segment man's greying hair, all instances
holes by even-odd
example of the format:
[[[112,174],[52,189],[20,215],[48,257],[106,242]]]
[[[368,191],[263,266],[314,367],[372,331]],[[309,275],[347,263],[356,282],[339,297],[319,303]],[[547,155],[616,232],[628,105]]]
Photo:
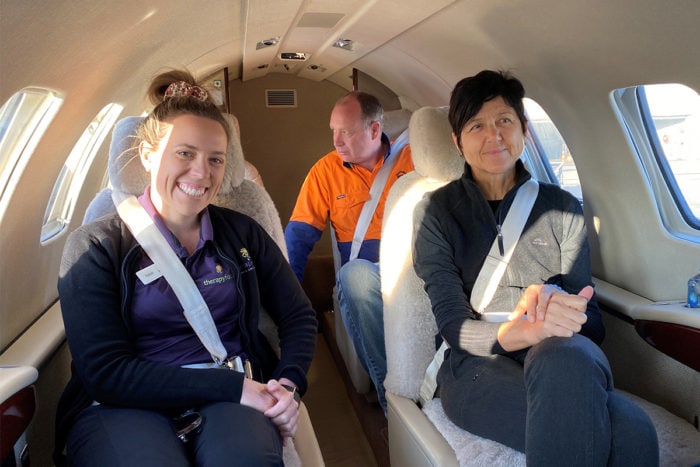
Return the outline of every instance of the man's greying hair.
[[[527,120],[525,114],[523,100],[525,93],[522,83],[508,72],[502,71],[483,70],[474,76],[465,78],[458,82],[452,92],[448,116],[453,133],[459,137],[463,128],[481,109],[484,103],[499,96],[503,98],[507,104],[514,109],[520,122],[524,134],[527,128]]]
[[[336,103],[336,105],[342,104],[353,99],[359,103],[365,127],[369,127],[372,121],[379,121],[382,130],[384,126],[383,123],[384,113],[382,105],[376,97],[368,93],[360,91],[353,91],[340,98]]]

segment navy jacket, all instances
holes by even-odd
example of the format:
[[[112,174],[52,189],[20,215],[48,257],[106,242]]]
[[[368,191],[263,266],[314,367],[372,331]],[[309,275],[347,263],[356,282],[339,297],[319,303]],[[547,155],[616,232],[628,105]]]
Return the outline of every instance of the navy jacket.
[[[482,321],[470,304],[471,292],[485,259],[498,232],[498,225],[502,224],[520,186],[531,177],[520,160],[516,164],[517,182],[500,203],[495,213],[473,179],[467,163],[462,177],[427,195],[417,206],[414,212],[414,268],[418,276],[424,281],[440,333],[453,350],[474,355],[506,354],[496,339],[499,323]],[[549,283],[558,285],[569,293],[576,294],[586,285],[592,285],[590,255],[582,207],[575,197],[555,185],[540,183],[539,192],[507,269],[486,311],[512,311],[524,290],[531,284]],[[600,345],[604,337],[604,328],[595,296],[587,305],[587,320],[580,333]]]
[[[233,371],[188,369],[149,362],[138,358],[133,343],[129,309],[136,277],[135,270],[143,251],[118,215],[113,214],[79,228],[70,235],[65,248],[60,271],[58,286],[67,339],[73,357],[72,376],[58,406],[56,455],[63,449],[66,435],[77,415],[94,401],[109,405],[160,410],[169,413],[178,413],[185,409],[219,401],[240,402],[244,375]],[[285,377],[296,383],[302,395],[307,387],[306,374],[311,362],[315,346],[317,323],[314,311],[287,261],[273,240],[254,220],[242,214],[224,208],[209,206],[215,244],[221,257],[229,260],[235,275],[234,280],[244,304],[240,322],[243,348],[251,359],[256,379],[262,382]],[[279,329],[281,356],[277,356],[258,328],[260,307],[267,311]]]

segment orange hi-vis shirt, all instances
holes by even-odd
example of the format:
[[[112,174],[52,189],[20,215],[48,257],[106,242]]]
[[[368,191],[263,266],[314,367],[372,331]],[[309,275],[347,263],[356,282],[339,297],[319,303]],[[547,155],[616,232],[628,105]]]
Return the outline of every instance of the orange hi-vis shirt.
[[[323,157],[312,166],[302,186],[285,233],[290,262],[297,275],[301,280],[309,254],[329,221],[334,229],[342,265],[348,260],[356,225],[364,204],[370,197],[370,189],[379,170],[383,165],[387,156],[381,159],[371,172],[357,165],[345,163],[335,149]],[[398,178],[414,169],[412,161],[410,147],[406,144],[398,155],[366,232],[358,257],[374,262],[378,261],[382,222],[386,198],[390,188]]]

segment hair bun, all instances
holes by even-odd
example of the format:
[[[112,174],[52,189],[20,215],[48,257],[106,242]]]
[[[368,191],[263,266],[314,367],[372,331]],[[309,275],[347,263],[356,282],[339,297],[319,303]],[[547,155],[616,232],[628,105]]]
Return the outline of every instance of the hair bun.
[[[173,97],[186,97],[188,96],[193,97],[201,101],[207,101],[208,94],[206,90],[199,86],[190,84],[184,81],[176,81],[168,86],[164,94],[164,100]]]

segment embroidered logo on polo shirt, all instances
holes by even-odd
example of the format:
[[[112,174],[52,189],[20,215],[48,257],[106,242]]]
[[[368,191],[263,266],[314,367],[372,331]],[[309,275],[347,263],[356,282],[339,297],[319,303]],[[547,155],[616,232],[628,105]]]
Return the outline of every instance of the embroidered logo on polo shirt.
[[[229,274],[224,274],[217,277],[203,280],[202,283],[205,287],[206,286],[221,284],[228,281],[232,279],[232,276]],[[216,264],[215,269],[217,274],[222,274],[224,268],[220,264]]]
[[[346,194],[343,194],[336,196],[336,199],[344,199],[346,196]]]
[[[241,256],[243,260],[243,271],[241,272],[248,272],[254,269],[255,269],[254,264],[247,249],[242,247],[239,251]]]

